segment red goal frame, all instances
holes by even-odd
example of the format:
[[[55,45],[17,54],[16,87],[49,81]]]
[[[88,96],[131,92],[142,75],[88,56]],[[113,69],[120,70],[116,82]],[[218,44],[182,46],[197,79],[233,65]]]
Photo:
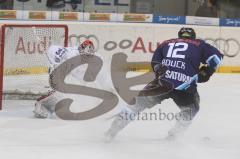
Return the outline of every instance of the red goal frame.
[[[65,32],[64,47],[68,46],[68,36],[69,32],[68,27],[67,25],[55,24],[5,24],[1,26],[0,33],[0,110],[2,110],[3,91],[3,84],[4,66],[4,53],[5,35],[5,31],[7,27],[27,28],[35,27],[38,28],[62,28],[66,31]]]

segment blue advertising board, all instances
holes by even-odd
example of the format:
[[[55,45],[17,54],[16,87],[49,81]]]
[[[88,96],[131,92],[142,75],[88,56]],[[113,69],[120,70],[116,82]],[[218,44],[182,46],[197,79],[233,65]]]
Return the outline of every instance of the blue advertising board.
[[[153,18],[153,23],[157,23],[168,24],[186,24],[186,17],[182,16],[164,16],[154,15]]]
[[[233,19],[225,18],[221,18],[220,21],[220,26],[227,26],[240,27],[240,19]]]

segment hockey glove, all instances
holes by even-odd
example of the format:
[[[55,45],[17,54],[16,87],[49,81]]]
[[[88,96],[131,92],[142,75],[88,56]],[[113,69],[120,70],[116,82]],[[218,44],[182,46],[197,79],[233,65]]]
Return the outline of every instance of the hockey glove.
[[[208,66],[202,66],[199,71],[198,76],[198,83],[202,83],[207,82],[215,71],[214,69]]]

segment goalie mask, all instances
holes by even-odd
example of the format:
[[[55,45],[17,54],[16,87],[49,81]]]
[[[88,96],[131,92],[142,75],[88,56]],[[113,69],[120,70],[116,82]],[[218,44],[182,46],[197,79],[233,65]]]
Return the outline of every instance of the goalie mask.
[[[95,49],[92,41],[88,40],[85,40],[79,47],[78,49],[80,54],[93,55],[95,53]]]
[[[179,32],[178,33],[178,37],[180,38],[191,39],[195,39],[196,38],[196,34],[194,30],[195,29],[189,28],[183,28],[185,27],[181,28]]]

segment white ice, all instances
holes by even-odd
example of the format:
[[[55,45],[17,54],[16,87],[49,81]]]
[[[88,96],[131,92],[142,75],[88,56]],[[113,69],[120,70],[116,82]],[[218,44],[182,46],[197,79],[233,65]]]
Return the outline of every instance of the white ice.
[[[199,85],[199,92],[201,96],[201,105],[199,113],[191,126],[180,140],[169,142],[163,140],[169,130],[175,121],[160,120],[148,121],[139,120],[132,123],[122,131],[113,143],[104,143],[104,133],[110,125],[110,121],[105,119],[116,113],[116,109],[100,117],[86,121],[66,121],[54,118],[52,119],[34,119],[32,113],[34,101],[20,101],[12,100],[4,101],[3,106],[3,111],[0,112],[0,158],[3,159],[147,159],[145,158],[154,159],[240,159],[240,106],[239,102],[240,94],[240,75],[226,74],[216,74],[208,83]],[[177,112],[178,109],[171,100],[166,100],[161,104],[146,112],[157,112],[160,107],[163,112]],[[118,105],[125,104],[121,102]]]

